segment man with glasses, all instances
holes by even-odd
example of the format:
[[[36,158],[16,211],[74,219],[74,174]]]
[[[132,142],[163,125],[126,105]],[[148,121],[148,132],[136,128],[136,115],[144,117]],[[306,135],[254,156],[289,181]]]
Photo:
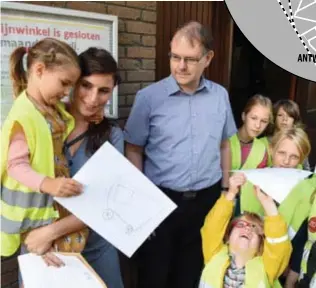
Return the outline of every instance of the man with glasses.
[[[178,205],[177,209],[162,223],[140,249],[139,254],[139,288],[163,288],[167,287],[178,288],[193,288],[198,282],[203,264],[200,230],[204,222],[204,218],[221,194],[221,142],[236,133],[236,128],[231,109],[227,92],[222,86],[204,78],[203,73],[211,62],[214,55],[212,37],[200,23],[190,22],[177,30],[170,44],[170,76],[139,91],[136,96],[135,102],[125,128],[126,156],[137,167],[173,201]]]

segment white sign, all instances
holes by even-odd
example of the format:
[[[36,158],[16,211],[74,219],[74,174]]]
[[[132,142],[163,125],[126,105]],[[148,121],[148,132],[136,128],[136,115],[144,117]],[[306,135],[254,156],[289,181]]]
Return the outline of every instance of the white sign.
[[[80,255],[79,256],[71,255],[63,255],[59,253],[55,253],[57,257],[61,259],[64,263],[66,265],[58,268],[57,267],[47,266],[42,257],[31,253],[18,256],[19,267],[21,272],[24,288],[68,288],[73,287],[106,288],[106,286],[99,277]]]
[[[122,155],[110,144],[107,141],[88,161],[78,172],[73,178],[84,185],[84,192],[79,196],[68,198],[55,198],[58,202],[129,257],[133,254],[153,231],[177,206],[162,192],[142,173]]]
[[[298,183],[312,174],[313,172],[308,171],[299,169],[285,168],[263,168],[261,169],[252,169],[235,171],[244,173],[248,181],[255,185],[259,186],[265,193],[269,195],[279,203],[281,203]]]
[[[18,46],[31,47],[36,42],[46,37],[52,37],[67,42],[78,54],[90,47],[96,47],[103,48],[109,51],[117,61],[117,26],[118,20],[116,16],[107,15],[78,11],[69,9],[53,8],[45,6],[30,5],[19,3],[14,3],[2,2],[1,5],[1,125],[9,112],[13,102],[13,94],[12,85],[9,76],[9,58],[12,51]],[[117,89],[115,89],[112,97],[105,109],[106,115],[111,118],[118,118],[118,98]]]

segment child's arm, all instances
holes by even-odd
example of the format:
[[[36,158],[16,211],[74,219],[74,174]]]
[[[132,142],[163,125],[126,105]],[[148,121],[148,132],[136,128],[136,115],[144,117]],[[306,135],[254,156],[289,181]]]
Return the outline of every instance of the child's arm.
[[[75,216],[71,214],[71,215],[65,217],[51,224],[35,229],[28,233],[27,237],[26,237],[24,242],[29,252],[32,252],[40,255],[46,253],[51,246],[53,241],[63,236],[83,229],[87,227],[82,221]]]
[[[271,197],[262,192],[259,187],[256,186],[255,189],[256,195],[258,199],[261,203],[265,211],[266,217],[264,223],[264,231],[265,237],[263,254],[262,256],[265,269],[271,287],[276,279],[283,273],[287,266],[289,262],[290,257],[292,250],[292,246],[288,236],[286,223],[282,217],[278,212],[278,210],[274,201]]]
[[[26,187],[49,194],[53,196],[65,197],[77,195],[81,193],[82,187],[80,183],[72,179],[60,178],[53,179],[40,174],[33,170],[30,163],[30,155],[26,138],[23,129],[19,124],[15,123],[12,133],[8,149],[7,174],[16,180]]]
[[[223,194],[213,207],[206,217],[204,224],[201,230],[202,238],[202,247],[204,259],[204,264],[208,263],[211,258],[222,248],[223,244],[223,240],[226,230],[228,224],[230,220],[231,216],[233,212],[233,201],[226,199],[225,195]]]
[[[264,265],[267,276],[270,284],[272,285],[275,280],[284,272],[289,262],[292,250],[292,246],[287,233],[287,226],[280,214],[275,216],[270,216],[266,217],[264,225],[265,234],[266,238],[264,243],[263,260]]]
[[[29,152],[27,143],[23,131],[18,131],[11,137],[10,146],[9,144],[8,154],[7,171],[8,175],[16,180],[25,186],[29,187],[35,191],[40,191],[40,187],[43,180],[44,180],[45,176],[38,173],[33,170],[30,165],[29,156]]]
[[[233,212],[234,200],[239,190],[239,187],[244,184],[246,180],[243,174],[234,174],[229,180],[229,191],[221,196],[219,200],[215,204],[211,210],[206,217],[204,224],[201,230],[202,238],[202,247],[205,265],[223,246],[223,241],[225,234],[227,226],[231,218]]]

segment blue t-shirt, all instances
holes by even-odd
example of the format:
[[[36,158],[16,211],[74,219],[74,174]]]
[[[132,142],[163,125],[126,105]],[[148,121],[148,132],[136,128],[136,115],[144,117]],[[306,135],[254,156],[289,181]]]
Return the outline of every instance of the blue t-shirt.
[[[86,246],[82,254],[90,262],[99,257],[100,250],[107,249],[111,244],[107,242],[107,241],[94,231],[90,229],[90,232]],[[66,153],[66,157],[68,161],[70,170],[71,177],[73,177],[88,160],[92,155],[87,155],[86,151],[87,139],[85,138],[78,149],[72,157],[67,149]],[[117,150],[123,154],[124,150],[124,139],[122,130],[118,127],[113,126],[110,135],[109,141]]]

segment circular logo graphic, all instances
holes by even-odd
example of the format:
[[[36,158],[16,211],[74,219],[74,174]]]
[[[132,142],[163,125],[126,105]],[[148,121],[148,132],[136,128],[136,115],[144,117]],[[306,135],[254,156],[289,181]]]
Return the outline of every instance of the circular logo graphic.
[[[311,233],[316,233],[316,217],[312,217],[309,221],[308,228]]]
[[[312,81],[316,81],[316,0],[271,0],[267,1],[257,0],[225,0],[228,8],[234,20],[239,28],[253,45],[259,51],[266,57],[277,65],[291,73]]]

